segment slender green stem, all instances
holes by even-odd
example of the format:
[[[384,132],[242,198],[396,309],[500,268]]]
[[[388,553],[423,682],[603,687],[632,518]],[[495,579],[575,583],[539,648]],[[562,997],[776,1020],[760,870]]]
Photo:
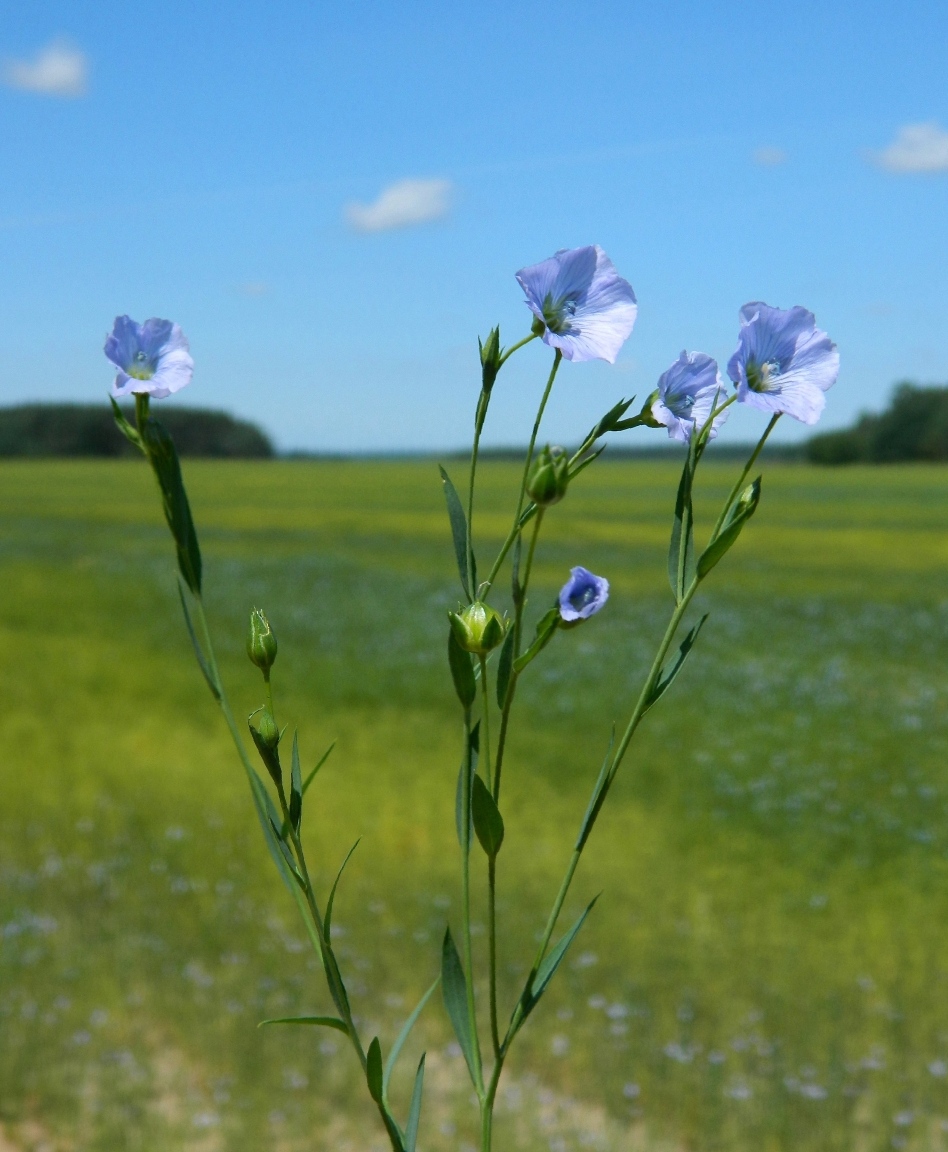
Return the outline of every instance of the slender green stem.
[[[537,338],[537,333],[532,332],[505,350],[498,363],[502,367],[510,357],[514,353]]]
[[[716,539],[735,500],[739,495],[749,473],[760,454],[782,413],[776,413],[771,419],[731,491],[716,522],[710,540]]]
[[[478,407],[478,413],[475,423],[475,431],[470,466],[467,515],[467,563],[468,583],[472,599],[477,599],[477,590],[474,585],[475,581],[473,545],[473,516],[476,472],[478,460],[479,444],[488,402],[488,394],[482,392]]]
[[[486,656],[479,656],[480,679],[482,694],[482,713],[481,720],[482,730],[479,743],[484,769],[484,777],[488,788],[492,790],[491,757],[491,750],[489,720],[490,708]]]
[[[496,933],[496,856],[491,856],[488,863],[488,933],[489,955],[489,1001],[491,1037],[495,1061],[500,1058],[500,1041],[498,1019],[497,994]]]
[[[484,1091],[475,999],[471,921],[470,868],[471,828],[471,713],[469,707],[465,711],[465,744],[464,777],[461,795],[462,861],[462,922],[464,961],[467,973],[467,1004],[469,1024],[472,1036],[475,1084],[479,1100],[483,1100]]]
[[[562,352],[556,348],[552,367],[541,400],[534,423],[528,448],[526,455],[514,523],[515,529],[519,523],[524,501],[527,480],[541,421],[562,359]]]

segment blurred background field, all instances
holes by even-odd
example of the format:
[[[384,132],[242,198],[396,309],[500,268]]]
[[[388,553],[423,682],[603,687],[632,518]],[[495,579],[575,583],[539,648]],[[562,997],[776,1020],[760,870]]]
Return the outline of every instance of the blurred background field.
[[[500,1095],[498,1148],[798,1152],[948,1148],[948,671],[948,473],[927,465],[833,471],[799,465],[769,465],[758,516],[707,586],[697,612],[712,613],[685,673],[643,727],[583,863],[566,915],[604,892],[568,962],[524,1033]],[[177,602],[172,557],[151,476],[139,461],[4,461],[0,473],[0,1150],[364,1150],[384,1147],[352,1066],[332,1033],[255,1028],[261,1018],[329,1007],[320,976],[261,840],[241,770],[189,650]],[[259,682],[242,649],[249,606],[265,607],[282,641],[275,679],[280,720],[299,727],[305,765],[338,741],[311,794],[306,837],[324,892],[347,849],[362,836],[337,903],[339,944],[358,1015],[387,1042],[437,971],[440,935],[459,910],[453,807],[460,725],[444,666],[445,610],[456,605],[454,565],[433,462],[187,462],[186,472],[205,553],[208,608],[237,712],[259,705]],[[676,464],[603,460],[549,514],[532,611],[544,610],[574,563],[609,576],[614,594],[605,614],[557,641],[532,668],[517,699],[523,719],[505,774],[508,835],[501,857],[504,1002],[515,998],[608,739],[609,724],[625,715],[670,610],[664,562]],[[421,1146],[432,1151],[471,1147],[474,1117],[465,1071],[438,1002],[430,1006],[410,1048],[431,1053]],[[486,464],[480,540],[504,537],[516,466]],[[735,465],[708,463],[700,493],[705,518],[730,485]]]

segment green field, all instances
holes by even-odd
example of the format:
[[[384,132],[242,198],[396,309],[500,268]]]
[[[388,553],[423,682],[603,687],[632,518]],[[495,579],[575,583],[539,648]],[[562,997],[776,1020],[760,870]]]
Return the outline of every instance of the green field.
[[[694,611],[712,613],[688,667],[640,731],[585,858],[565,914],[604,892],[568,962],[516,1046],[498,1103],[497,1149],[769,1152],[948,1148],[948,472],[932,467],[833,470],[770,466],[758,516],[705,586]],[[331,1033],[255,1028],[262,1017],[327,1009],[323,980],[261,839],[242,772],[190,653],[177,601],[172,555],[150,474],[142,462],[3,463],[0,467],[0,1140],[1,1152],[364,1150],[385,1148],[349,1051]],[[263,701],[242,647],[248,607],[263,605],[281,638],[276,684],[280,716],[299,728],[305,764],[338,741],[308,800],[307,845],[324,893],[351,842],[362,837],[337,904],[341,955],[358,1017],[388,1041],[437,970],[444,922],[459,923],[454,793],[460,742],[458,708],[444,670],[445,610],[456,605],[454,561],[433,463],[265,463],[185,464],[206,561],[206,599],[234,706],[245,715]],[[614,592],[606,611],[581,629],[560,635],[520,684],[517,727],[505,773],[506,841],[501,857],[502,997],[514,1001],[615,720],[625,716],[671,609],[664,559],[677,471],[671,464],[602,461],[548,515],[532,601],[539,614],[577,562],[609,577]],[[476,1125],[468,1080],[439,1003],[431,1005],[411,1046],[431,1052],[421,1148],[470,1149]],[[484,507],[475,531],[502,540],[517,469],[500,463],[483,467]],[[698,499],[705,515],[731,484],[734,467],[709,462]]]

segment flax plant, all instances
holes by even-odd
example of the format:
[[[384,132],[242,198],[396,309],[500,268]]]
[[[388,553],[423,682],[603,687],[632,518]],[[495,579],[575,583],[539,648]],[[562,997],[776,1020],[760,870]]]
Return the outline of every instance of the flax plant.
[[[783,413],[809,424],[817,420],[839,369],[836,348],[805,308],[782,310],[757,302],[742,307],[738,348],[727,365],[732,391],[711,356],[684,351],[662,376],[638,413],[629,417],[633,400],[621,400],[594,425],[572,453],[550,444],[537,448],[545,410],[564,361],[615,360],[637,320],[636,295],[598,245],[561,252],[516,274],[534,318],[529,334],[504,351],[497,327],[479,344],[481,370],[466,500],[441,468],[462,598],[447,624],[447,665],[461,711],[461,765],[455,794],[462,896],[458,946],[449,925],[444,932],[439,980],[426,991],[384,1060],[379,1039],[360,1034],[332,938],[333,903],[348,856],[327,893],[314,887],[301,836],[307,790],[332,749],[304,776],[297,733],[289,742],[279,724],[271,676],[278,649],[273,630],[260,608],[252,611],[246,650],[262,677],[262,701],[243,731],[233,715],[218,667],[202,597],[202,559],[177,454],[168,434],[150,412],[150,399],[164,397],[190,383],[193,366],[184,334],[170,321],[117,319],[104,351],[117,369],[112,401],[117,425],[153,468],[177,554],[181,603],[197,662],[238,750],[267,848],[299,911],[325,977],[333,1015],[272,1019],[262,1024],[336,1029],[347,1038],[394,1152],[415,1152],[423,1093],[425,1056],[420,1058],[404,1125],[399,1123],[389,1098],[390,1077],[411,1029],[440,982],[444,1004],[465,1061],[480,1113],[481,1152],[491,1150],[494,1104],[507,1057],[596,903],[596,897],[557,938],[560,917],[588,841],[641,723],[678,677],[708,617],[687,620],[693,598],[756,512],[761,496],[761,476],[748,480],[769,436]],[[502,784],[519,683],[560,632],[584,626],[608,604],[609,580],[576,564],[554,603],[537,614],[531,601],[531,581],[546,519],[605,448],[604,437],[637,427],[662,428],[684,447],[684,464],[673,507],[668,560],[670,615],[650,666],[621,726],[614,726],[571,845],[564,846],[564,871],[521,991],[512,1004],[501,1005],[497,977],[498,942],[503,930],[495,898],[505,836]],[[480,581],[475,526],[478,457],[493,390],[509,357],[537,338],[553,350],[553,358],[531,430],[518,488],[511,495],[511,528]],[[761,410],[771,417],[699,547],[691,497],[702,457],[736,402]],[[487,903],[486,971],[481,982],[472,943],[471,894],[482,885]],[[506,613],[494,606],[503,574],[511,595]],[[114,398],[134,394],[135,423],[129,421]],[[487,1005],[479,1005],[475,988],[487,984]]]

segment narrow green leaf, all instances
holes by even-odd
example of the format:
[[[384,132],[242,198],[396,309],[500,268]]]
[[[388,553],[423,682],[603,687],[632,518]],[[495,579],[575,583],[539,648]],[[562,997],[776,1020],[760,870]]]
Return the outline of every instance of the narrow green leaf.
[[[302,789],[302,782],[298,744],[298,734],[294,731],[291,762],[291,792],[289,809],[291,823],[295,832],[299,832],[301,823],[303,794]]]
[[[282,879],[290,892],[295,895],[295,878],[288,865],[284,855],[285,845],[274,830],[274,824],[279,819],[265,786],[255,771],[248,770],[252,796],[260,825],[269,851]]]
[[[498,660],[496,683],[496,695],[498,706],[503,710],[507,697],[513,664],[515,629],[511,626],[508,630],[501,648]]]
[[[416,1074],[405,1136],[405,1152],[416,1152],[417,1137],[421,1111],[426,1054],[422,1054]]]
[[[453,631],[449,627],[448,644],[448,659],[453,681],[458,698],[462,705],[466,709],[470,708],[476,697],[476,682],[471,655],[462,649],[456,639]]]
[[[371,1042],[367,1051],[366,1076],[367,1083],[371,1097],[378,1105],[383,1103],[383,1072],[381,1051],[379,1039],[376,1035]]]
[[[200,669],[215,699],[220,703],[221,697],[220,690],[214,679],[210,666],[198,641],[187,602],[186,597],[186,590],[187,586],[179,572],[178,577],[179,595],[189,637]]]
[[[324,933],[327,943],[331,938],[331,924],[334,901],[338,885],[347,864],[360,843],[361,839],[360,837],[350,849],[342,863],[332,886],[327,903],[324,921]]]
[[[611,755],[615,737],[615,726],[613,725],[608,747],[576,841],[575,850],[581,852],[590,834],[595,821],[608,793],[611,764]]]
[[[405,1022],[394,1043],[385,1065],[383,1080],[383,1092],[387,1098],[388,1086],[398,1058],[418,1018],[441,981],[440,974],[424,994],[416,1007]]]
[[[622,421],[622,418],[635,400],[634,396],[628,400],[621,400],[609,410],[591,430],[587,435],[583,443],[592,445],[603,435],[609,432],[621,430],[628,426],[635,426],[632,421]]]
[[[472,599],[472,592],[468,582],[468,540],[466,516],[458,493],[444,468],[439,465],[439,470],[442,482],[451,528],[458,569],[462,587],[469,601]]]
[[[518,674],[547,646],[552,639],[561,619],[558,606],[554,606],[537,622],[535,637],[529,648],[514,661],[513,667]]]
[[[758,476],[756,480],[746,489],[741,498],[730,511],[729,518],[716,538],[710,542],[698,561],[697,572],[699,578],[704,578],[733,546],[748,520],[753,516],[759,503],[761,489],[762,477]]]
[[[569,469],[569,475],[570,483],[574,479],[599,458],[606,449],[605,444],[594,452],[584,457]]]
[[[120,432],[125,436],[128,441],[140,451],[144,453],[145,451],[141,438],[133,425],[128,421],[114,397],[109,397],[112,409],[114,421]]]
[[[348,1029],[343,1020],[334,1017],[324,1016],[305,1016],[303,1017],[296,1017],[274,1018],[261,1021],[258,1026],[277,1024],[320,1026],[334,1029],[348,1035]]]
[[[669,581],[677,603],[681,601],[694,573],[693,513],[692,506],[692,491],[696,461],[696,448],[693,440],[689,446],[677,493],[673,526],[669,547],[668,562]]]
[[[598,899],[598,896],[593,899],[570,929],[547,955],[537,971],[531,974],[521,999],[522,1009],[522,1018],[518,1030],[539,1001],[565,956],[569,948]]]
[[[164,427],[152,418],[144,422],[141,434],[143,443],[160,488],[166,520],[176,544],[180,572],[191,591],[198,596],[201,590],[202,564],[199,547],[177,453],[172,439]]]
[[[442,990],[445,1007],[468,1067],[472,1081],[477,1087],[478,1081],[478,1061],[476,1055],[475,1042],[468,1013],[467,982],[464,970],[449,928],[447,927],[443,943],[442,954]]]
[[[328,759],[335,746],[335,740],[327,749],[314,768],[312,769],[302,787],[301,793],[304,797],[311,784],[319,771]]]
[[[504,837],[504,822],[491,793],[480,776],[476,774],[472,780],[471,806],[474,830],[483,849],[489,858],[495,858],[502,845]]]
[[[701,629],[708,618],[706,613],[700,620],[688,633],[680,645],[678,653],[670,665],[662,673],[655,687],[647,700],[643,710],[642,716],[661,698],[671,685],[679,673],[693,646]]]

